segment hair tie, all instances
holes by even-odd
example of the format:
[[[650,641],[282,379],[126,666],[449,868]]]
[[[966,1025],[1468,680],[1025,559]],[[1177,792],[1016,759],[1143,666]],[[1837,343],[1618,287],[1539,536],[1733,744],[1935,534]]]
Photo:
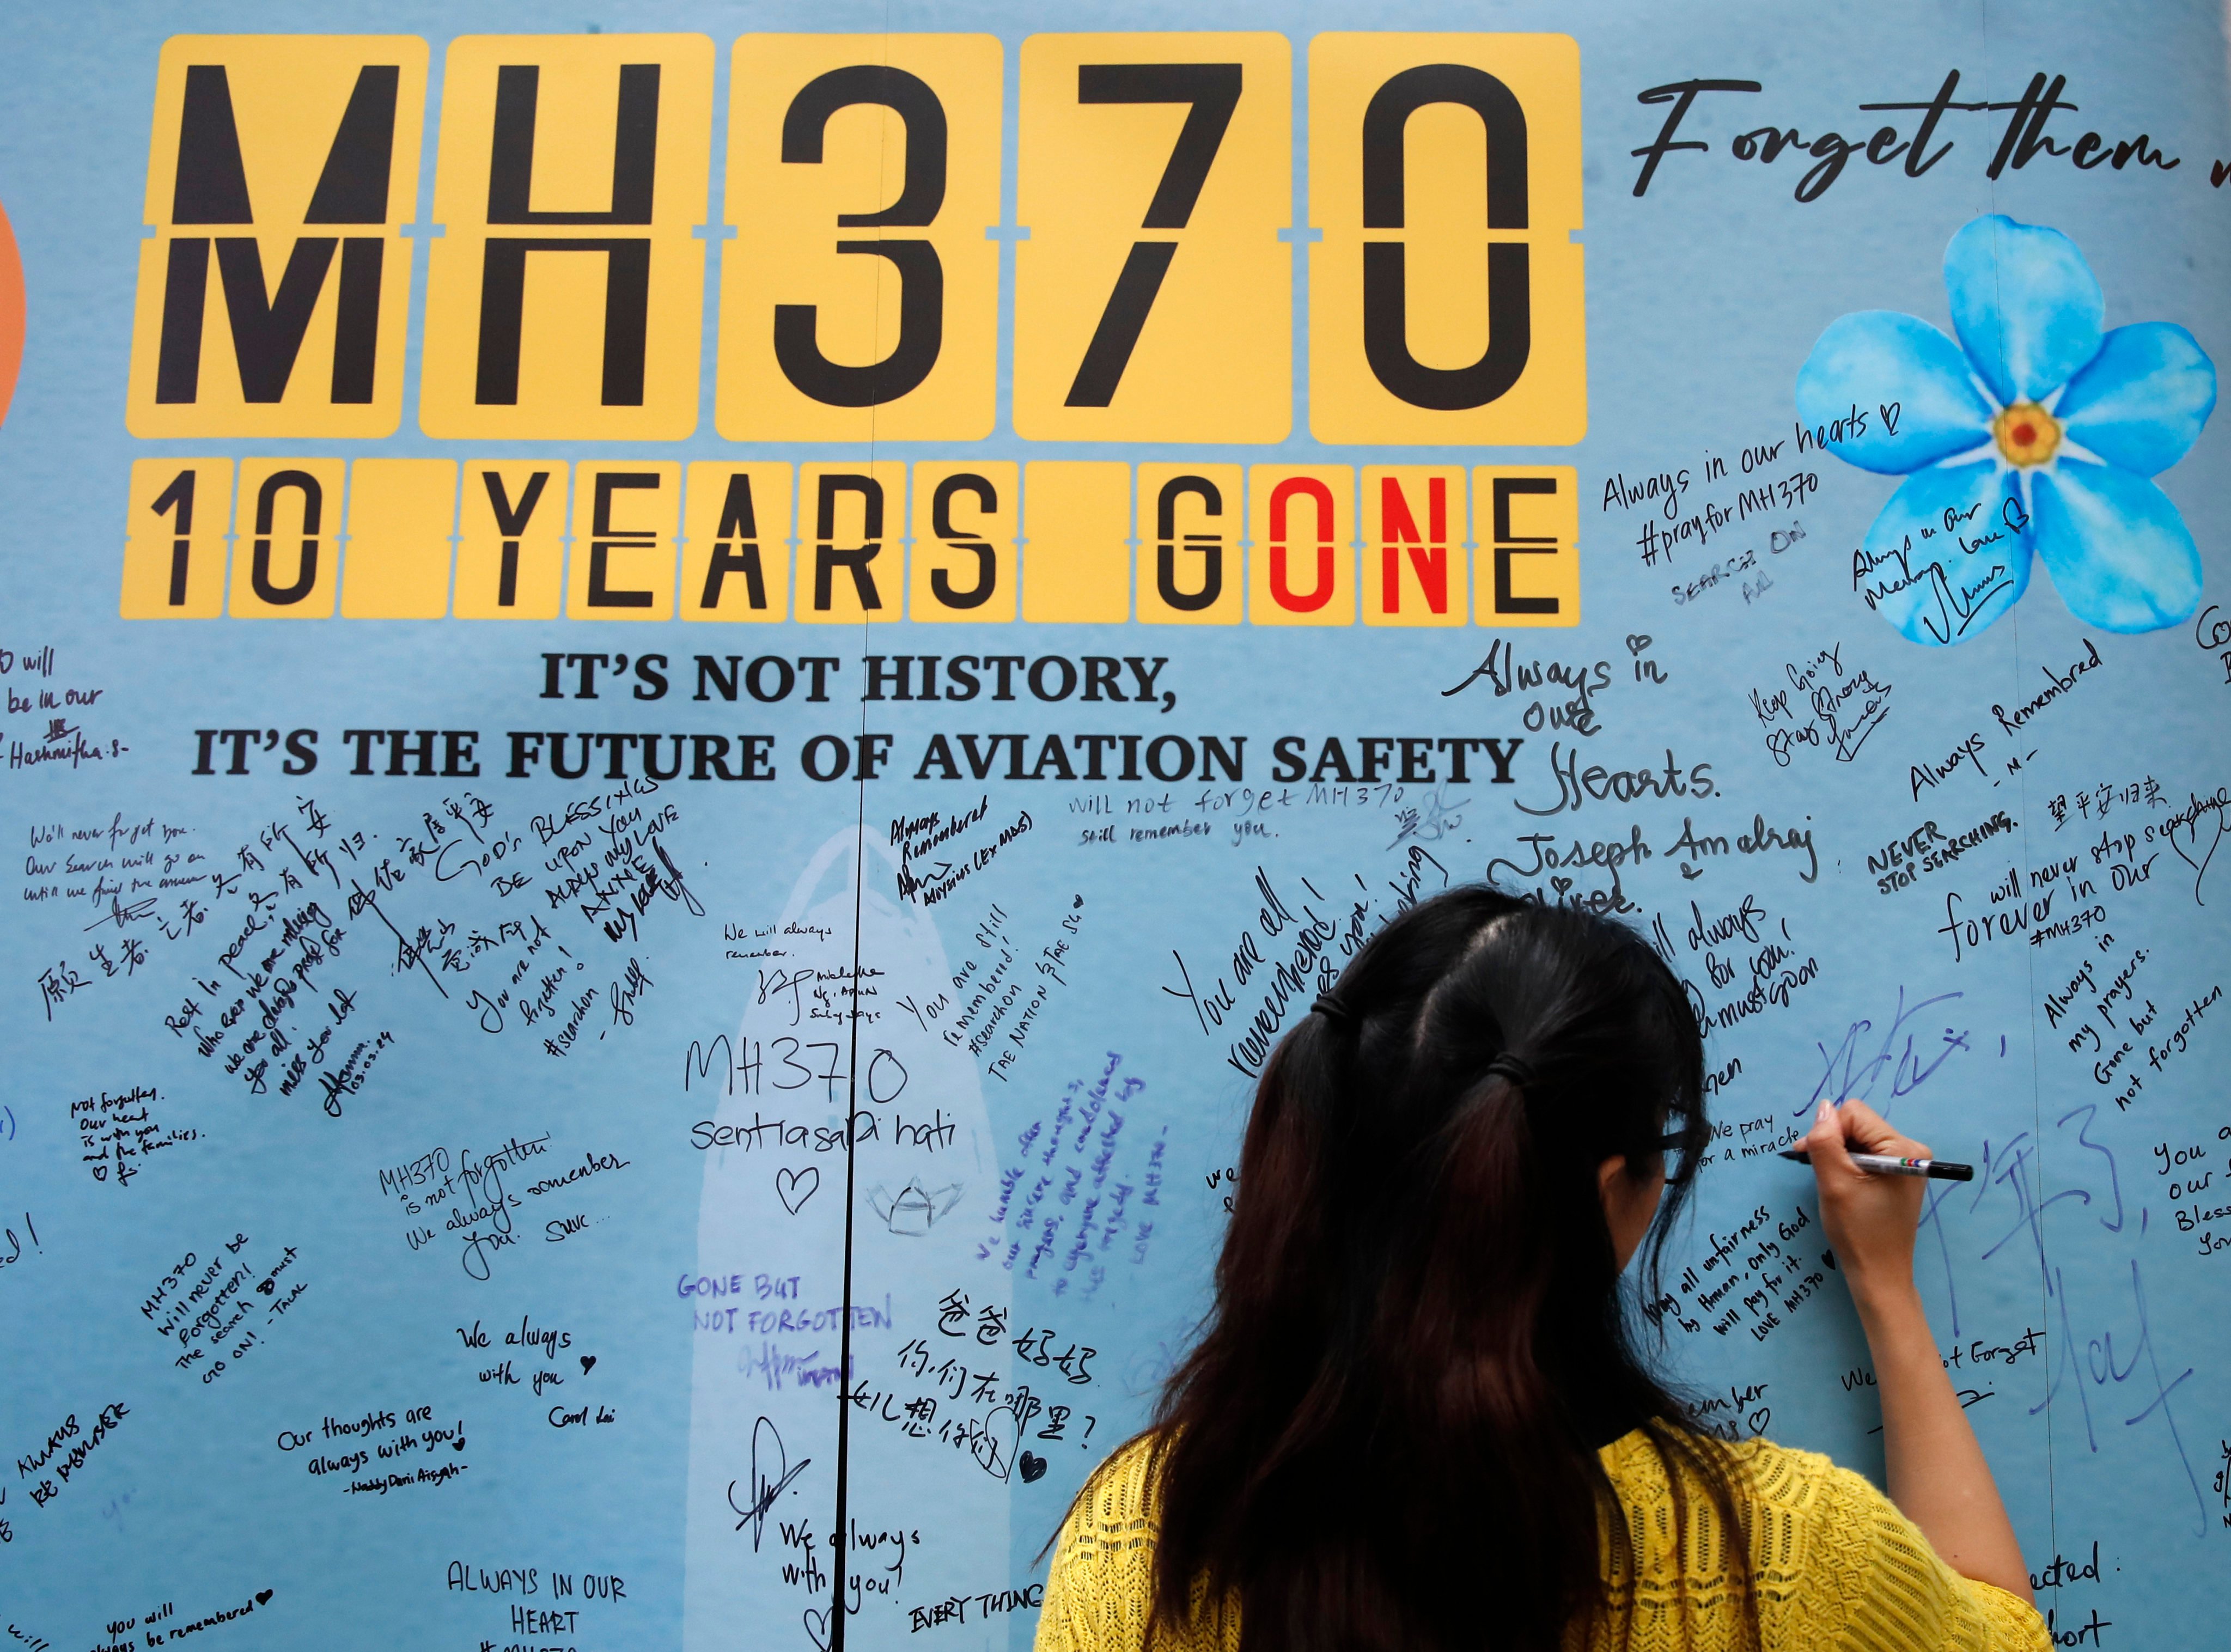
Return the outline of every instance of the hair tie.
[[[1335,1025],[1352,1025],[1355,1020],[1354,1012],[1333,992],[1328,991],[1316,995],[1311,1006],[1311,1013],[1321,1014]]]
[[[1497,1054],[1487,1065],[1484,1071],[1484,1076],[1501,1076],[1514,1086],[1523,1091],[1530,1089],[1536,1082],[1532,1069],[1523,1059],[1509,1051]]]

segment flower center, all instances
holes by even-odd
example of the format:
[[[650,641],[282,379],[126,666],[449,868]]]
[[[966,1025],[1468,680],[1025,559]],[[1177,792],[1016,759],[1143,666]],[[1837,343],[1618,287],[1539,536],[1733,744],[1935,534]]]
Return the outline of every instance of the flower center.
[[[2000,450],[2010,463],[2024,468],[2043,464],[2053,457],[2061,442],[2062,431],[2059,422],[2035,403],[2018,403],[2004,408],[1993,421],[1992,431]]]

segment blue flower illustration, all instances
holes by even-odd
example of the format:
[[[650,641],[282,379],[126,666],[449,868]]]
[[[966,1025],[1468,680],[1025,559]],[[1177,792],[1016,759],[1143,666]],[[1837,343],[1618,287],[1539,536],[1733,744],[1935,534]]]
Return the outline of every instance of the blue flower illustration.
[[[2067,608],[2089,625],[2126,634],[2168,627],[2191,615],[2199,602],[2202,570],[2195,541],[2173,502],[2149,478],[2177,463],[2195,440],[2216,402],[2214,364],[2184,327],[2152,321],[2104,331],[2104,294],[2075,243],[2060,231],[1991,214],[1964,225],[1946,248],[1943,273],[1958,344],[1921,318],[1885,310],[1846,314],[1826,328],[1798,375],[1794,395],[1801,417],[1841,459],[1866,470],[1906,477],[1866,534],[1857,574],[1865,599],[1913,642],[1937,646],[1975,637],[2014,605],[2027,587],[2034,554]]]

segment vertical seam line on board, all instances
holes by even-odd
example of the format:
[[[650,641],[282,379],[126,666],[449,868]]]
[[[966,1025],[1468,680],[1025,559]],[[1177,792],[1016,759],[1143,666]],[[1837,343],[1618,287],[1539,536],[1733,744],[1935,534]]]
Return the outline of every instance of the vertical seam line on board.
[[[2035,947],[2026,968],[2032,1066],[2033,1129],[2038,1143],[2040,1185],[2047,1172],[2038,1053]],[[2045,1452],[2048,1540],[2058,1554],[2058,1518],[2053,1432],[2051,1403],[2054,1384],[2048,1381],[2042,1404],[2046,1427]],[[2047,1343],[2048,1361],[2052,1360],[2053,1332],[2049,1301],[2054,1292],[2043,1255],[2043,1213],[2038,1217],[2040,1254],[2040,1315]],[[2027,801],[2027,767],[2020,770],[2019,796],[2022,811],[2021,840],[2024,873],[2028,871],[2033,821]],[[2018,612],[2010,607],[2008,614],[2019,688],[2021,652]],[[2001,352],[2004,345],[2004,309],[2000,260],[1994,258],[1994,295],[2000,300]],[[1988,0],[1979,0],[1979,23],[1988,62]],[[1989,179],[1987,185],[1989,204],[1995,212],[1998,207],[1996,179]]]
[[[2038,1143],[2041,1196],[2047,1172],[2046,1143],[2042,1124],[2041,1076],[2040,1072],[2036,970],[2038,948],[2031,947],[2026,969],[2032,1067],[2033,1127]],[[2056,1553],[2058,1541],[2050,1403],[2054,1384],[2048,1381],[2043,1405],[2047,1433],[2045,1459],[2047,1480],[2048,1536]],[[2018,797],[2022,813],[2021,840],[2024,876],[2027,876],[2034,856],[2031,850],[2032,816],[2027,800],[2027,764],[2019,771]],[[2042,1260],[2044,1198],[2040,1197],[2038,1218],[2041,1266],[2040,1311],[2051,1360],[2052,1322],[2049,1302],[2053,1288]],[[2009,612],[2019,685],[2021,651],[2018,617]]]
[[[839,1414],[837,1422],[834,1527],[831,1547],[831,1590],[827,1652],[845,1652],[845,1584],[849,1532],[850,1414],[851,1409],[854,1250],[857,1143],[856,1135],[862,925],[865,878],[866,697],[863,686],[859,702],[861,738],[855,752],[856,820],[853,866],[854,904],[850,975],[844,987],[848,1013],[847,1112],[845,1129],[845,1182],[841,1299]],[[890,117],[887,111],[879,122],[878,199],[883,195]],[[875,475],[878,405],[871,402],[869,411],[869,476]],[[871,352],[879,349],[880,301],[871,313]],[[870,620],[863,606],[861,620],[863,651],[870,638]],[[889,17],[886,4],[883,61],[889,65]],[[875,285],[879,301],[884,260],[878,258]],[[903,553],[900,590],[903,600]]]
[[[849,1460],[852,1361],[854,1235],[857,1154],[855,1130],[857,1079],[858,988],[861,977],[861,924],[864,882],[864,779],[856,776],[859,802],[856,819],[853,930],[850,977],[846,985],[850,1007],[847,1060],[847,1118],[844,1138],[846,1163],[842,1281],[843,1322],[840,1331],[840,1403],[837,1433],[835,1526],[832,1538],[832,1601],[828,1652],[844,1652],[844,1581],[849,1528]],[[861,709],[864,732],[864,702]]]

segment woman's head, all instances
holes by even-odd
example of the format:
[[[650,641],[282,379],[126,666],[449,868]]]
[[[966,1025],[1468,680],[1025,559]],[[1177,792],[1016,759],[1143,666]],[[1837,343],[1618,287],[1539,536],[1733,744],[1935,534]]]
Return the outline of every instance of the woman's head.
[[[1669,969],[1634,930],[1584,911],[1521,900],[1484,886],[1455,890],[1401,914],[1363,948],[1333,990],[1273,1053],[1247,1137],[1250,1153],[1284,1135],[1286,1148],[1319,1156],[1334,1202],[1360,1216],[1430,1208],[1432,1196],[1499,1159],[1525,1160],[1524,1195],[1556,1228],[1568,1278],[1607,1290],[1594,1219],[1605,1214],[1604,1171],[1613,1159],[1631,1184],[1654,1184],[1660,1166],[1671,1164],[1669,1218],[1686,1196],[1688,1173],[1710,1140],[1702,1109],[1702,1043],[1685,993]],[[1614,1186],[1607,1202],[1626,1213],[1643,1202]],[[1610,1232],[1613,1276],[1626,1259]]]
[[[1681,1413],[1639,1358],[1618,1280],[1627,1254],[1647,1229],[1644,1301],[1654,1300],[1657,1255],[1706,1141],[1699,1033],[1682,986],[1638,934],[1599,917],[1470,886],[1415,906],[1382,929],[1274,1052],[1258,1085],[1208,1327],[1163,1396],[1165,1511],[1160,1599],[1181,1603],[1201,1575],[1243,1597],[1243,1632],[1255,1647],[1452,1649],[1478,1644],[1482,1588],[1506,1582],[1493,1607],[1508,1645],[1549,1648],[1569,1617],[1600,1606],[1598,1520],[1606,1483],[1594,1449],[1630,1428]]]

